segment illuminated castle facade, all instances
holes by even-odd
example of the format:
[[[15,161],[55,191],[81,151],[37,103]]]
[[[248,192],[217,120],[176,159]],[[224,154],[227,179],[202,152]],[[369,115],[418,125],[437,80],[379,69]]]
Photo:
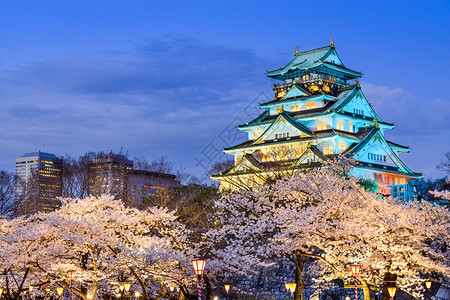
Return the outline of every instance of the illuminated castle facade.
[[[411,180],[421,178],[422,174],[411,171],[399,158],[399,153],[409,152],[409,148],[384,139],[384,131],[394,128],[394,124],[383,121],[376,113],[364,95],[358,81],[362,73],[346,68],[339,57],[332,41],[329,46],[301,52],[296,49],[293,59],[284,67],[265,74],[278,82],[273,85],[274,100],[258,105],[264,111],[256,118],[245,124],[238,126],[238,130],[248,132],[248,141],[223,150],[227,153],[235,156],[235,166],[210,178],[220,181],[221,189],[246,189],[258,184],[263,184],[282,175],[291,175],[300,170],[319,165],[326,160],[341,155],[351,156],[359,162],[354,171],[354,175],[373,181],[379,186],[378,193],[409,200],[415,197]]]

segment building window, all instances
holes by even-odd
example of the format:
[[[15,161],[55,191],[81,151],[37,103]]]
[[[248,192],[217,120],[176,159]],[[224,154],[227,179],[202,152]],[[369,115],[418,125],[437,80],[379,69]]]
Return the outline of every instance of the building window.
[[[341,122],[337,122],[337,129],[340,130],[344,130],[343,127],[344,129],[343,124],[342,122]]]
[[[349,132],[353,132],[353,126],[351,123],[349,126]]]
[[[319,122],[318,125],[317,129],[320,130],[325,130],[326,128],[326,122]]]
[[[306,105],[306,109],[310,109],[315,108],[315,102],[308,102]]]
[[[258,131],[254,132],[253,133],[253,139],[257,139],[261,134],[261,132],[256,132]]]
[[[339,150],[344,150],[345,148],[345,143],[343,142],[339,142]]]
[[[291,108],[292,113],[293,112],[298,111],[300,110],[300,106],[298,105],[293,105]]]
[[[327,147],[324,148],[324,153],[325,155],[329,154],[333,154],[333,147],[331,146]]]
[[[265,162],[270,161],[270,155],[268,154],[262,154],[262,162]]]
[[[364,115],[364,111],[360,109],[355,109],[357,108],[353,109],[353,112],[354,114],[363,116]]]

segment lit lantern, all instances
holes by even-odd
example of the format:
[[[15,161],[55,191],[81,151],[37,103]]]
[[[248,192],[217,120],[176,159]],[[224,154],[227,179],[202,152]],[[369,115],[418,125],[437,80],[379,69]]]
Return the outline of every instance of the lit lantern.
[[[203,275],[206,263],[206,260],[199,259],[192,261],[192,262],[194,269],[195,273],[197,276],[201,276]]]
[[[229,284],[225,284],[224,287],[226,291],[226,293],[228,293],[230,288],[230,285]]]
[[[293,294],[295,291],[296,287],[296,283],[291,283],[289,287],[290,288],[290,292]]]
[[[125,283],[124,286],[125,291],[128,292],[129,292],[131,285],[130,283]]]
[[[88,294],[87,297],[87,299],[90,299],[88,300],[92,299],[92,295],[90,294]]]
[[[33,288],[34,287],[30,285],[29,287],[29,291],[32,292]]]
[[[432,284],[433,283],[429,280],[428,279],[425,283],[427,289],[430,289]]]
[[[61,296],[64,290],[62,287],[57,287],[56,290],[57,290],[57,294],[60,296]]]
[[[360,273],[361,266],[359,265],[352,265],[350,266],[353,277],[358,277]]]
[[[390,299],[394,298],[396,291],[397,288],[395,287],[388,287],[387,289],[388,289],[389,296],[392,298]]]
[[[3,292],[3,288],[0,288],[0,296],[1,296]]]
[[[290,284],[289,283],[285,283],[285,287],[288,292],[290,289]]]
[[[123,292],[124,288],[124,285],[120,285],[119,288],[120,292]]]
[[[73,281],[74,281],[75,277],[75,272],[74,270],[70,270],[69,272],[68,270],[68,275],[70,280]]]
[[[140,295],[140,293],[136,291],[134,294],[137,299]]]
[[[170,291],[173,292],[175,288],[176,287],[172,285],[170,286],[169,287]]]

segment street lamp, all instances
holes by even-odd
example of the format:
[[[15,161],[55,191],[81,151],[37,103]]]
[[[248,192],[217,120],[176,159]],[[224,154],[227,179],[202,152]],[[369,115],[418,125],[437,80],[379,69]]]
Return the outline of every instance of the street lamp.
[[[387,287],[389,295],[391,300],[394,298],[396,291],[397,287],[393,286],[395,287]]]
[[[201,300],[201,276],[203,275],[206,263],[206,260],[198,259],[193,261],[192,262],[196,276],[197,274],[198,280],[198,285],[197,283],[198,291],[198,300]]]
[[[355,288],[355,300],[357,300],[357,278],[360,274],[361,265],[352,265],[350,266],[352,274],[354,278]]]
[[[58,287],[56,288],[58,296],[61,296],[64,290],[64,288],[60,287]]]
[[[129,292],[131,285],[130,283],[124,283],[125,297],[128,297],[129,293]]]
[[[3,288],[0,288],[0,297],[1,297],[3,292]]]
[[[171,285],[170,284],[169,288],[171,292],[173,292],[175,288],[175,286]]]
[[[291,293],[292,298],[294,295],[295,290],[297,285],[296,283],[290,283],[289,285],[289,289]]]
[[[73,298],[73,282],[75,278],[75,270],[70,270],[69,269],[68,274],[70,281],[70,300],[74,299]]]
[[[33,286],[31,284],[29,287],[30,294],[32,292],[33,288]]]
[[[224,286],[226,293],[228,293],[230,288],[230,284],[225,284]]]
[[[428,281],[425,281],[426,288],[429,290],[430,290],[432,284],[431,280],[426,280]]]

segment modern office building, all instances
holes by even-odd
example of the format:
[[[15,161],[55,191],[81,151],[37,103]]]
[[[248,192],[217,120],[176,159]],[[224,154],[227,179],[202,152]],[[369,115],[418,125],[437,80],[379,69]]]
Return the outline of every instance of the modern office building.
[[[125,180],[127,173],[133,170],[133,161],[128,159],[125,155],[111,153],[105,154],[101,153],[89,162],[88,175],[88,180],[89,194],[91,195],[98,196],[102,194],[111,194],[123,200],[125,193]]]
[[[58,158],[53,154],[38,151],[24,154],[23,156],[16,159],[16,167],[15,172],[16,176],[15,187],[15,201],[17,205],[19,214],[25,214],[40,211],[50,211],[59,207],[60,203],[57,199],[62,193],[62,180],[61,176],[62,160]]]
[[[142,170],[133,170],[128,172],[126,178],[126,201],[129,206],[145,207],[153,202],[151,202],[151,197],[168,197],[168,192],[172,189],[180,186],[180,182],[177,180],[175,175],[166,173]]]
[[[288,175],[319,165],[325,161],[341,155],[355,158],[358,163],[354,169],[354,176],[372,180],[379,186],[378,193],[385,195],[391,195],[410,201],[414,196],[413,180],[421,178],[422,174],[411,171],[400,158],[399,154],[409,152],[409,147],[397,144],[385,138],[385,131],[392,129],[396,126],[381,119],[366,98],[358,81],[363,74],[345,67],[332,43],[328,46],[301,52],[296,49],[294,56],[287,65],[265,74],[274,81],[274,99],[258,105],[262,112],[257,118],[239,126],[238,130],[248,132],[248,140],[240,144],[224,149],[224,153],[234,155],[235,164],[232,168],[210,178],[219,181],[222,189],[242,189],[265,183],[276,178],[273,176]]]

